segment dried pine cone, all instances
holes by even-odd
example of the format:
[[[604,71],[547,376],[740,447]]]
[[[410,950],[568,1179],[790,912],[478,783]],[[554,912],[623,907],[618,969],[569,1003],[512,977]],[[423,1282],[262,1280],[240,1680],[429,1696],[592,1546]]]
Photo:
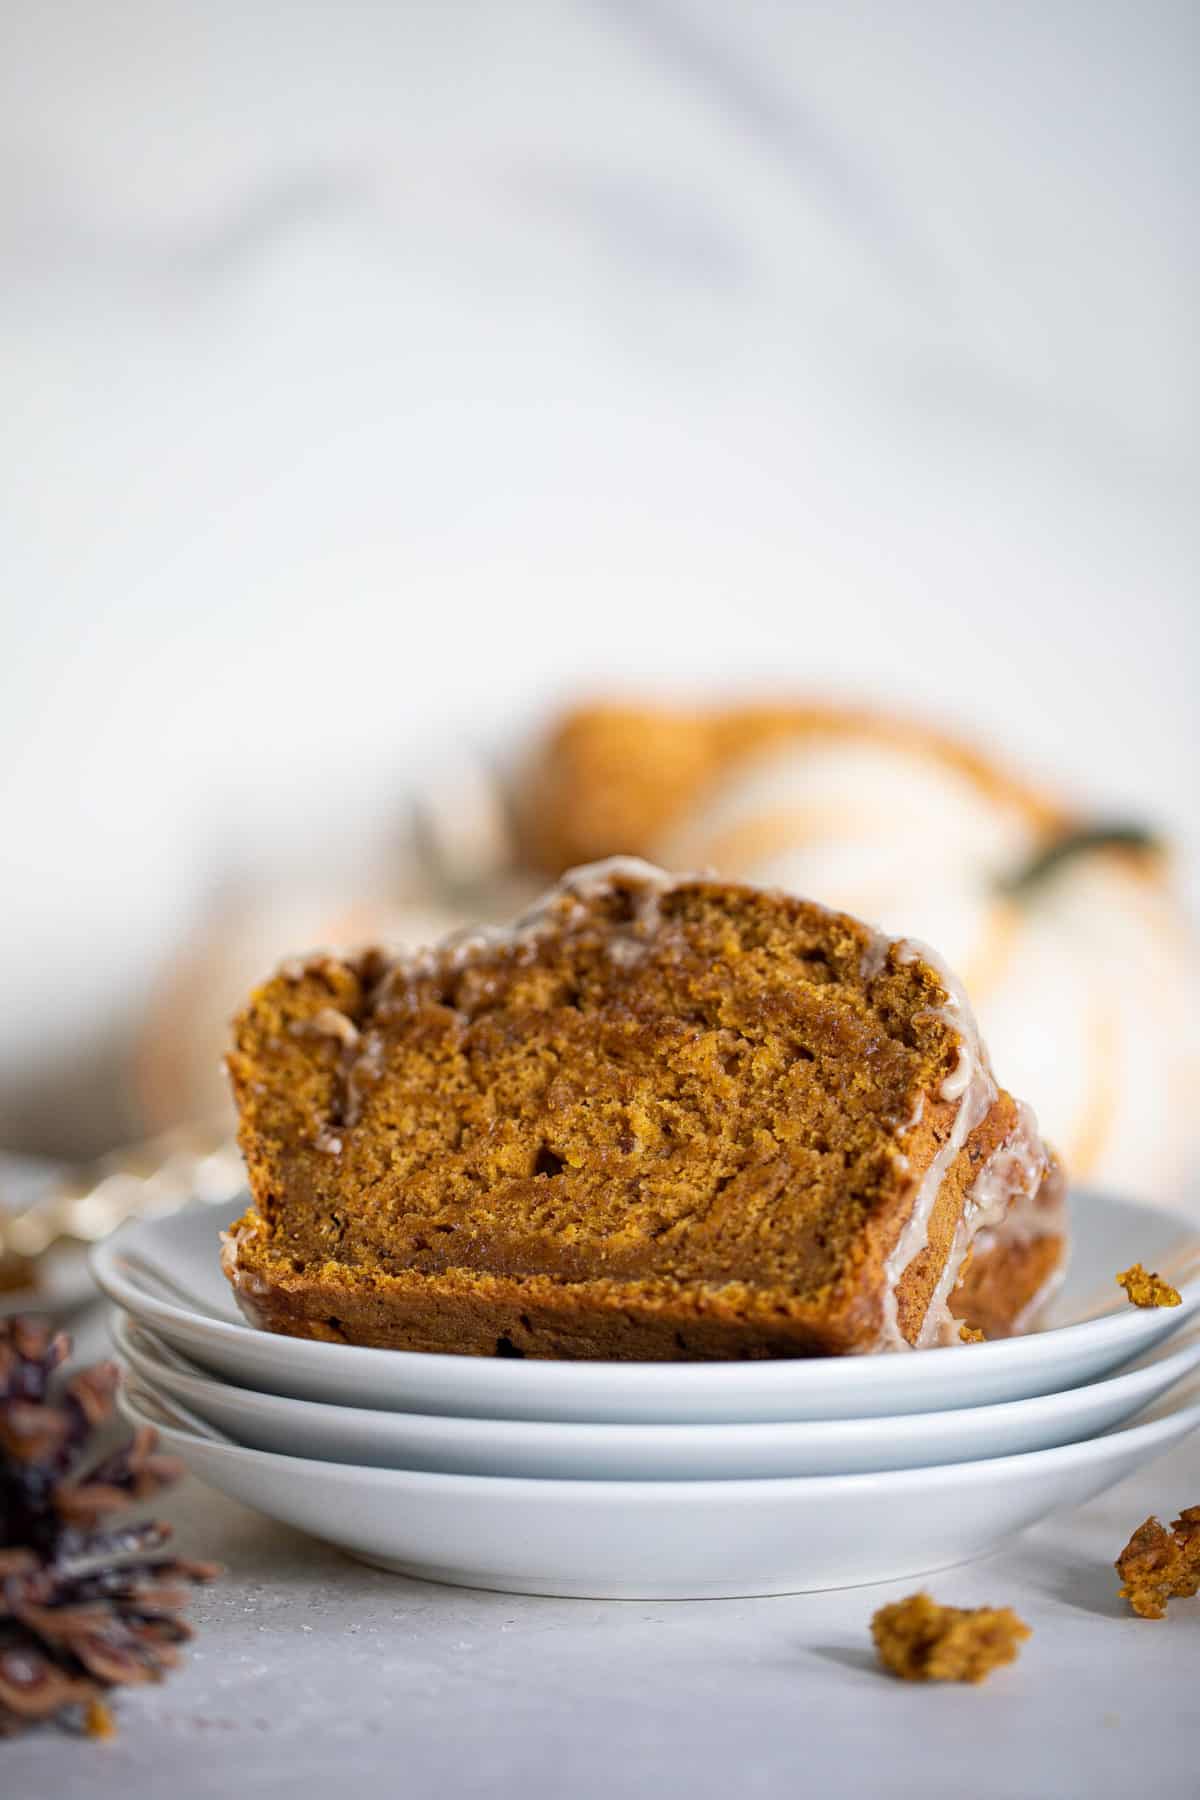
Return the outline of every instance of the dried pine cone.
[[[0,1321],[0,1736],[45,1719],[81,1717],[91,1734],[108,1735],[112,1726],[103,1697],[115,1686],[159,1680],[178,1660],[178,1646],[192,1634],[179,1615],[187,1601],[187,1585],[216,1575],[216,1566],[158,1554],[170,1536],[169,1527],[151,1522],[106,1526],[109,1515],[157,1493],[182,1472],[177,1460],[157,1454],[155,1434],[146,1428],[104,1459],[88,1461],[93,1434],[110,1419],[117,1376],[115,1364],[101,1364],[58,1384],[51,1379],[69,1352],[70,1340],[32,1319]]]

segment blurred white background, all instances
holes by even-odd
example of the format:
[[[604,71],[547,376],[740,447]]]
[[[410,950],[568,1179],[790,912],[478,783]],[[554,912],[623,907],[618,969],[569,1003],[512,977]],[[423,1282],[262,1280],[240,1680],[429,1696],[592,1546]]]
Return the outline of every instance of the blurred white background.
[[[22,1139],[29,1094],[49,1069],[118,1035],[215,882],[249,870],[356,854],[412,781],[461,736],[498,742],[581,684],[742,681],[882,695],[971,726],[1097,804],[1165,823],[1197,858],[1197,165],[1200,8],[1184,0],[874,0],[858,6],[705,0],[294,0],[3,1],[0,64],[0,516],[0,891],[4,896],[0,1136]]]

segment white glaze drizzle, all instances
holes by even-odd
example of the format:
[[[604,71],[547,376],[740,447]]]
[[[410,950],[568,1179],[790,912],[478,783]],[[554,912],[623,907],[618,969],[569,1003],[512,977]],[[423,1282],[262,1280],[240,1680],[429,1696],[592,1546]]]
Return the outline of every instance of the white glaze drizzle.
[[[348,1015],[333,1007],[327,1007],[322,1009],[309,1020],[296,1021],[289,1028],[294,1036],[325,1036],[334,1038],[340,1042],[345,1049],[355,1049],[359,1041],[359,1030]]]
[[[870,940],[860,959],[860,974],[864,982],[870,982],[883,972],[893,947],[904,941],[894,939],[887,934],[872,927],[867,927],[870,933]]]
[[[560,894],[564,892],[576,895],[580,900],[587,901],[606,897],[620,885],[631,886],[648,896],[659,896],[703,878],[695,873],[672,874],[640,857],[615,856],[592,863],[578,866],[566,872],[558,883],[547,892],[527,916],[538,916],[552,910]]]
[[[962,986],[934,951],[912,939],[896,943],[894,959],[897,963],[923,962],[937,974],[947,997],[934,1011],[958,1034],[957,1062],[940,1086],[941,1099],[959,1103],[950,1132],[920,1180],[907,1221],[885,1263],[883,1314],[877,1348],[894,1351],[956,1342],[960,1325],[949,1308],[970,1249],[980,1242],[1024,1242],[1063,1231],[1061,1187],[1042,1197],[1050,1162],[1030,1107],[1018,1101],[1015,1125],[977,1173],[968,1190],[949,1251],[926,1310],[915,1345],[910,1345],[899,1326],[898,1286],[910,1264],[928,1247],[930,1222],[949,1171],[998,1098],[998,1091],[973,1013]],[[1013,1325],[1014,1332],[1039,1308],[1053,1284],[1053,1276]],[[902,1130],[903,1137],[919,1122],[923,1108],[919,1104],[913,1119]],[[874,966],[880,972],[887,958]]]
[[[969,1251],[990,1239],[996,1243],[1009,1243],[1008,1220],[1011,1209],[1025,1202],[1032,1204],[1042,1187],[1049,1167],[1049,1156],[1038,1134],[1033,1112],[1023,1103],[1017,1102],[1017,1119],[1009,1134],[982,1166],[966,1197],[947,1259],[928,1306],[917,1347],[954,1343],[958,1338],[961,1323],[950,1310],[950,1299],[958,1283]]]
[[[1050,1233],[1060,1233],[1064,1230],[1066,1183],[1061,1164],[1047,1151],[1048,1165],[1042,1185],[1033,1189],[1024,1188],[1013,1196],[1011,1203],[1001,1222],[1001,1229],[982,1228],[977,1238],[978,1247],[985,1248],[1000,1242],[1013,1245],[1029,1244]]]
[[[1047,1150],[1043,1179],[1035,1185],[1027,1181],[1013,1196],[997,1225],[981,1224],[973,1240],[976,1253],[999,1247],[1026,1246],[1048,1236],[1067,1238],[1066,1180],[1062,1164]],[[1066,1260],[1060,1257],[1040,1286],[1010,1323],[1007,1335],[1016,1336],[1027,1331],[1066,1276]],[[1027,1120],[1036,1134],[1032,1115],[1026,1107]]]
[[[342,1119],[345,1126],[351,1129],[358,1121],[362,1107],[365,1089],[370,1087],[382,1074],[386,1053],[386,1040],[381,1032],[371,1029],[362,1034],[358,1051],[345,1074],[345,1099],[342,1111]]]
[[[252,1322],[259,1323],[258,1314],[253,1309],[253,1298],[268,1294],[270,1283],[256,1271],[247,1268],[240,1260],[242,1241],[255,1235],[254,1223],[243,1220],[220,1233],[220,1259],[223,1272],[233,1287],[239,1304]]]
[[[918,1126],[923,1118],[926,1096],[922,1090],[917,1096],[912,1113],[901,1129],[901,1137],[906,1136]]]
[[[511,925],[473,926],[450,934],[437,944],[398,956],[392,963],[379,995],[385,1006],[388,998],[417,980],[436,976],[440,972],[461,970],[480,952],[532,948],[556,929],[587,918],[589,904],[626,886],[635,894],[635,914],[624,934],[615,935],[613,944],[649,939],[658,925],[660,901],[664,894],[700,878],[694,875],[672,875],[637,857],[614,857],[570,870]]]
[[[885,1281],[881,1323],[877,1348],[889,1351],[913,1348],[899,1326],[898,1286],[907,1268],[928,1247],[929,1227],[945,1178],[973,1132],[984,1119],[997,1098],[997,1089],[973,1014],[963,988],[935,952],[914,940],[904,939],[894,944],[894,960],[900,964],[922,962],[938,976],[946,998],[929,1012],[943,1019],[958,1037],[957,1061],[939,1089],[941,1099],[958,1103],[950,1133],[921,1177],[908,1217],[884,1265]],[[942,1280],[947,1282],[947,1297],[957,1279],[957,1270],[943,1270]],[[918,1342],[923,1342],[930,1325],[931,1301]],[[971,1232],[963,1246],[959,1266],[973,1236]]]

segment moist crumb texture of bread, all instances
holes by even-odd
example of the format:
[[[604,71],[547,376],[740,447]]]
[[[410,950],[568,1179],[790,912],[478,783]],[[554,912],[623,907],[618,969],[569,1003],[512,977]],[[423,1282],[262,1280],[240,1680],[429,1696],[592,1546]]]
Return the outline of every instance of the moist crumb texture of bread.
[[[881,1663],[899,1678],[916,1682],[943,1681],[981,1682],[995,1668],[1015,1661],[1021,1644],[1033,1634],[1011,1608],[982,1607],[970,1609],[942,1606],[922,1592],[878,1610],[872,1620],[872,1634]]]
[[[1023,1327],[1054,1283],[1063,1254],[1062,1179],[1027,1110],[996,1085],[964,996],[931,952],[795,897],[616,861],[574,871],[511,930],[464,935],[413,956],[319,954],[284,965],[240,1014],[229,1060],[253,1205],[225,1238],[223,1263],[246,1316],[273,1331],[335,1341],[462,1354],[648,1360],[790,1357],[958,1343],[960,1321],[995,1337]]]

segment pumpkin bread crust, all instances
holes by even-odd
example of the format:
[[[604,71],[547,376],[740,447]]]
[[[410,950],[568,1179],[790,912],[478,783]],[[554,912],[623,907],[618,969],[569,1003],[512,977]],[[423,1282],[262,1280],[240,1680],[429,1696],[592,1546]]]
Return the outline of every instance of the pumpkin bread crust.
[[[229,1062],[254,1204],[225,1239],[224,1265],[245,1315],[266,1329],[330,1341],[480,1355],[656,1360],[794,1357],[958,1341],[958,1315],[976,1322],[954,1288],[979,1227],[988,1233],[969,1271],[989,1337],[1006,1331],[1050,1281],[1064,1250],[1054,1174],[1027,1111],[996,1087],[965,1003],[933,956],[803,900],[735,884],[667,877],[643,864],[623,862],[577,871],[511,932],[460,937],[414,957],[323,955],[289,964],[255,993],[237,1023]],[[1009,1213],[1024,1221],[1015,1242],[1004,1235]]]

